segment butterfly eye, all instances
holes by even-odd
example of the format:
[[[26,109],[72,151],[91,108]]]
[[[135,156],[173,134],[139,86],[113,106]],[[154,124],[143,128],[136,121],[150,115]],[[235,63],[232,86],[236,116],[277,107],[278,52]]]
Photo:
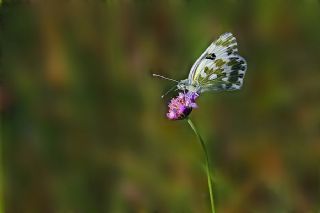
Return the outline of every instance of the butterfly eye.
[[[205,58],[207,59],[214,60],[215,60],[216,56],[214,53],[210,53],[212,54],[207,54]]]

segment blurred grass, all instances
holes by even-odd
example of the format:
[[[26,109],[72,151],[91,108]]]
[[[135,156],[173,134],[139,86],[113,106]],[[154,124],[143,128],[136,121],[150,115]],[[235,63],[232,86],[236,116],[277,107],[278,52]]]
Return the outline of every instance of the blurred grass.
[[[240,53],[248,60],[248,69],[243,89],[239,91],[214,94],[204,94],[199,100],[200,109],[194,110],[191,116],[208,143],[216,173],[215,189],[217,212],[317,212],[320,208],[320,83],[319,61],[320,55],[320,6],[317,0],[290,0],[270,1],[266,0],[168,1],[99,1],[23,1],[4,1],[0,4],[1,70],[1,142],[3,161],[5,212],[209,212],[209,199],[204,175],[199,164],[201,153],[193,135],[184,122],[169,122],[165,117],[167,99],[163,101],[159,96],[170,87],[171,83],[151,78],[151,73],[157,73],[177,79],[185,79],[193,62],[212,41],[224,32],[231,31],[237,37]]]

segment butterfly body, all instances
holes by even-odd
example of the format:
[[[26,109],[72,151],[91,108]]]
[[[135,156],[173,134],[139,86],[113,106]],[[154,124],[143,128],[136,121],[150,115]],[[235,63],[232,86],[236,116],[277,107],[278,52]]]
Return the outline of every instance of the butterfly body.
[[[208,91],[236,90],[240,89],[243,83],[243,79],[247,68],[247,64],[244,58],[238,54],[237,43],[235,37],[230,33],[226,33],[222,35],[209,46],[196,61],[193,65],[190,71],[188,78],[184,80],[179,81],[177,88],[184,91],[187,90],[193,92],[202,93]]]

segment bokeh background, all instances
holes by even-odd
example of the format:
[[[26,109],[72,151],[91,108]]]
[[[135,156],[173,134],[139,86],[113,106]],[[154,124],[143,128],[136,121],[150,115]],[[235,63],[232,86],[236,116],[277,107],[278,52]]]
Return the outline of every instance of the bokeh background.
[[[207,46],[222,33],[230,31],[237,37],[240,53],[249,62],[243,90],[203,95],[198,99],[199,108],[190,115],[208,144],[214,171],[214,192],[218,212],[320,212],[320,3],[316,0],[223,0],[209,1],[175,0],[170,1],[96,0],[15,1],[1,0],[0,8],[1,64],[1,186],[1,212],[112,212],[209,212],[209,199],[201,149],[193,133],[185,121],[172,122],[165,118],[168,102],[173,93],[164,99],[159,97],[174,84],[163,80],[152,78],[151,74],[156,73],[177,79],[186,78],[192,64]]]

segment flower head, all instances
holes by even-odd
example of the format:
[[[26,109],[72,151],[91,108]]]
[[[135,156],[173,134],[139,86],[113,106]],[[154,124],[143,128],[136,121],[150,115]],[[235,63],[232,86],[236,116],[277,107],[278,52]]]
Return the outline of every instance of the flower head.
[[[175,98],[171,99],[171,100],[168,106],[169,108],[169,110],[167,114],[167,118],[171,120],[178,120],[186,118],[191,112],[193,108],[197,108],[197,104],[195,103],[195,99],[200,95],[196,93],[188,91],[187,93],[179,93],[179,95]]]

